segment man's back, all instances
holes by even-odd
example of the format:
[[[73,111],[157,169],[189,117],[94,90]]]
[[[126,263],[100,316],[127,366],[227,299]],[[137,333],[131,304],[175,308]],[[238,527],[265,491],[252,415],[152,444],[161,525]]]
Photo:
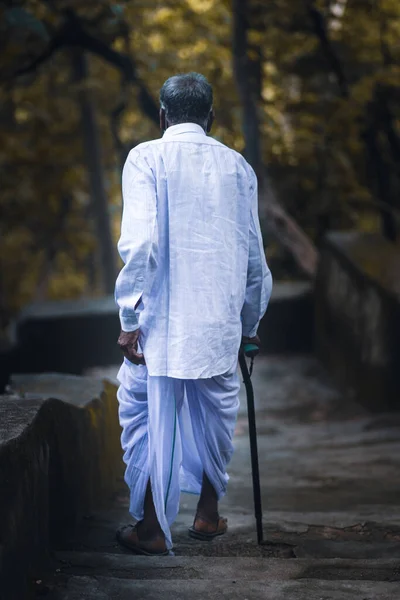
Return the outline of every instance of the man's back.
[[[140,289],[142,301],[138,307],[141,342],[150,374],[182,378],[210,377],[228,371],[236,359],[242,333],[240,317],[245,298],[249,252],[249,233],[252,217],[252,197],[256,192],[256,183],[253,171],[240,155],[206,135],[199,125],[186,123],[169,127],[161,139],[140,145],[131,152],[124,170],[123,183],[124,198],[136,196],[134,220],[126,223],[125,237],[136,239],[140,255],[141,237],[138,228],[152,243],[143,247],[143,260],[147,261],[144,289]],[[123,251],[123,234],[119,248]]]

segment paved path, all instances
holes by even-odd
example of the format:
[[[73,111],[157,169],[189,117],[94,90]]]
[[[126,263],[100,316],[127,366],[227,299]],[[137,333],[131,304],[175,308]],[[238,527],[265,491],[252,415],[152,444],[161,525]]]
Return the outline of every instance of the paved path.
[[[342,397],[329,382],[317,362],[310,358],[268,358],[258,359],[254,372],[263,496],[265,545],[256,546],[252,501],[251,475],[245,401],[244,394],[238,421],[235,442],[236,451],[231,465],[229,493],[220,506],[222,514],[228,517],[230,530],[228,535],[210,544],[191,541],[187,536],[187,527],[191,524],[196,501],[195,497],[183,495],[180,514],[174,528],[175,556],[160,558],[135,557],[121,550],[115,542],[114,534],[119,525],[131,521],[127,511],[127,494],[123,481],[110,509],[88,517],[77,534],[58,554],[58,562],[49,578],[53,600],[111,600],[140,599],[157,600],[165,597],[196,600],[202,598],[297,600],[400,600],[400,415],[373,415]],[[115,368],[105,374],[115,377]]]

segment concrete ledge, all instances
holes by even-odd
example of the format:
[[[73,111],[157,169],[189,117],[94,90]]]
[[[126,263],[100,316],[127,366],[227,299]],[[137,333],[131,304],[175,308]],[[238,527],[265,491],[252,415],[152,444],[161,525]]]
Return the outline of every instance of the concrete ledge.
[[[340,383],[362,404],[375,411],[400,409],[400,256],[399,247],[386,241],[378,235],[351,232],[329,234],[322,249],[316,286],[316,344],[318,354]]]
[[[115,488],[116,480],[122,473],[120,434],[117,411],[116,388],[109,383],[89,378],[48,374],[13,377],[12,383],[15,394],[0,397],[0,470],[1,476],[0,499],[0,597],[4,600],[31,598],[31,578],[37,577],[50,552],[75,526],[81,517],[106,501]]]

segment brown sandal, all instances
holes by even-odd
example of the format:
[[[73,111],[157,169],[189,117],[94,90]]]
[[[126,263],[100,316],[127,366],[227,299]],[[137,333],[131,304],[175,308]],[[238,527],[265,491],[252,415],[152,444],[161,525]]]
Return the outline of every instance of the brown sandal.
[[[193,526],[189,528],[189,536],[194,539],[202,541],[212,541],[216,537],[223,535],[227,532],[228,527],[227,523],[227,519],[219,517],[215,528],[210,530],[210,525],[214,525],[214,523],[198,515],[197,514],[194,520]],[[195,527],[196,523],[205,525],[208,530],[201,531]]]
[[[135,525],[130,524],[122,527],[116,532],[116,538],[119,544],[124,547],[128,549],[134,553],[139,555],[152,556],[165,556],[169,555],[169,551],[167,548],[165,551],[157,552],[151,551],[146,549],[141,543],[137,534],[137,524]],[[131,539],[124,538],[124,532],[127,532],[127,530],[130,530],[130,535],[135,534],[135,541],[131,541]]]

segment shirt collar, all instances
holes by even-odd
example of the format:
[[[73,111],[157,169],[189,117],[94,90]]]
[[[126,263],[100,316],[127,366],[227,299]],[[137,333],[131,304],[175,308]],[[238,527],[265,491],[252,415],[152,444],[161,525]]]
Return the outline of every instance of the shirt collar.
[[[171,126],[167,128],[163,135],[164,138],[168,138],[171,137],[186,133],[195,133],[199,134],[206,135],[204,129],[200,125],[190,122],[186,122],[188,123],[183,123]]]

